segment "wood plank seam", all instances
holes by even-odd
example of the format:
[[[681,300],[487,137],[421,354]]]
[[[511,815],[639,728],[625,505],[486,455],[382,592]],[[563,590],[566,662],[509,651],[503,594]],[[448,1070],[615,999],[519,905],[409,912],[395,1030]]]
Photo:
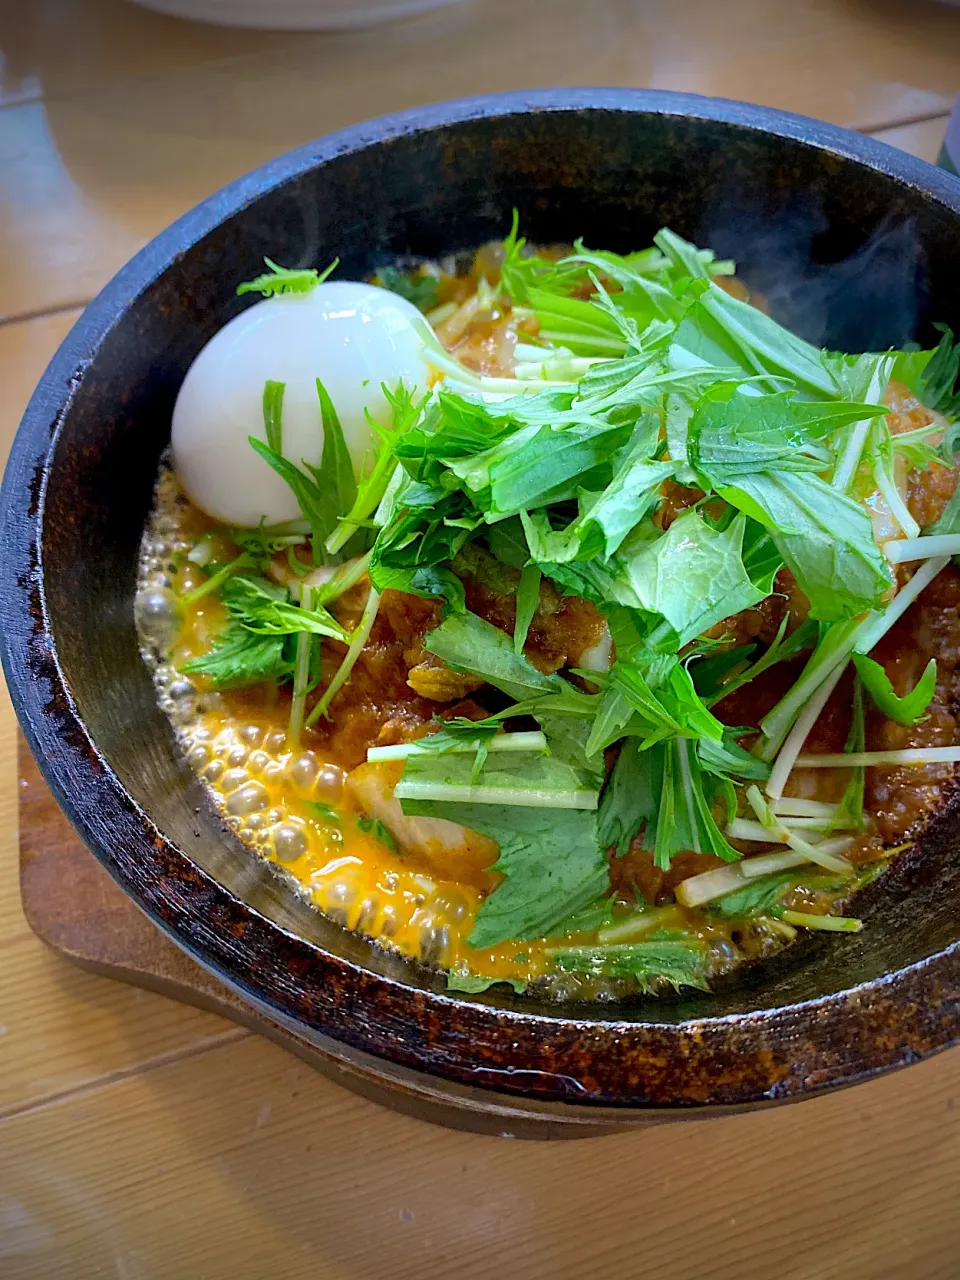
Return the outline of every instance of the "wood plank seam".
[[[0,327],[42,319],[67,313],[73,310],[83,310],[92,300],[92,296],[83,299],[68,301],[49,308],[44,308],[19,312],[6,313],[0,316]]]
[[[55,1091],[46,1096],[0,1109],[0,1123],[14,1117],[28,1115],[73,1099],[174,1064],[200,1056],[211,1051],[251,1037],[254,1033],[242,1026],[229,1026],[221,1032],[193,1045],[157,1055],[133,1066],[121,1068],[75,1086]]]
[[[885,124],[871,123],[865,126],[852,125],[848,126],[852,131],[857,132],[870,136],[895,128],[900,128],[918,124],[930,122],[940,119],[946,122],[950,114],[939,110],[916,114],[897,119]]]
[[[17,932],[4,937],[0,937],[0,953],[8,948],[23,942],[24,938],[31,936],[32,932],[27,921],[24,919],[22,928]]]

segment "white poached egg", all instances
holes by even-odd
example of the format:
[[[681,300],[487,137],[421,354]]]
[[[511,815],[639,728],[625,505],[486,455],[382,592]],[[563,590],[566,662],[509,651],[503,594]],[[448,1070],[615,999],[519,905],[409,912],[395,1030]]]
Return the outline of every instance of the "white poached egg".
[[[427,390],[429,369],[418,327],[427,322],[413,304],[386,290],[363,282],[322,282],[309,292],[265,298],[238,315],[214,335],[190,365],[174,406],[171,441],[173,466],[189,498],[219,522],[244,527],[279,524],[302,516],[289,485],[249,445],[250,435],[266,441],[262,410],[265,381],[285,383],[282,410],[282,453],[291,463],[320,465],[324,433],[315,380],[320,379],[334,404],[357,476],[374,436],[365,412],[388,427],[393,417],[380,384],[394,390],[401,381],[410,390]]]

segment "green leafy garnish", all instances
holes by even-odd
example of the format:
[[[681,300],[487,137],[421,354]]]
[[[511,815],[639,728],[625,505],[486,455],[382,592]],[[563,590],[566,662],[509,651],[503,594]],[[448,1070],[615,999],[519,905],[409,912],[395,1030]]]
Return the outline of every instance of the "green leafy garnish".
[[[380,819],[363,818],[359,816],[356,820],[356,826],[360,831],[371,834],[378,841],[395,853],[399,850],[395,839],[389,830]]]
[[[338,416],[328,393],[321,380],[316,378],[316,387],[320,405],[323,430],[323,450],[319,470],[308,466],[319,487],[327,486],[331,487],[338,514],[349,510],[357,497],[357,486],[354,476],[352,464]]]
[[[587,716],[594,714],[598,701],[595,696],[581,693],[560,676],[543,674],[521,654],[516,654],[511,637],[488,622],[471,613],[449,615],[441,625],[427,634],[424,641],[425,649],[444,660],[453,670],[481,677],[519,703],[541,707],[545,714],[567,714]]]
[[[713,853],[726,861],[736,861],[742,856],[727,840],[721,831],[714,815],[715,803],[723,791],[710,774],[703,770],[698,754],[682,738],[660,745],[641,755],[649,770],[640,804],[647,815],[643,846],[653,851],[656,865],[667,870],[674,856],[688,850]]]
[[[741,557],[746,520],[740,515],[723,532],[713,529],[696,511],[691,510],[680,516],[660,538],[646,543],[628,562],[627,573],[643,608],[663,616],[676,634],[675,645],[679,648],[723,619],[759,603],[766,595],[750,580]]]
[[[280,382],[268,380],[264,384],[263,401],[263,415],[267,446],[277,454],[282,454],[283,450],[282,437],[282,408],[285,384]]]
[[[641,760],[638,743],[628,738],[623,745],[606,786],[600,806],[597,829],[598,839],[604,848],[611,847],[619,856],[626,853],[633,838],[650,815],[651,810],[638,803],[638,791],[645,783],[645,770]]]
[[[301,804],[313,818],[325,825],[340,827],[340,816],[331,806],[317,801],[301,800]]]
[[[185,595],[182,602],[188,605],[193,604],[201,599],[218,591],[231,576],[255,565],[256,557],[245,550],[232,560],[216,569],[201,585]]]
[[[447,990],[473,994],[484,992],[492,986],[499,984],[506,984],[513,988],[515,993],[522,994],[528,985],[526,981],[518,979],[494,977],[482,977],[475,975],[450,972],[447,976]]]
[[[952,419],[960,418],[960,390],[957,383],[960,378],[960,344],[954,344],[954,336],[950,328],[943,324],[935,324],[935,328],[941,333],[940,341],[926,363],[921,378],[921,395],[925,406],[939,412]],[[953,465],[952,452],[947,458],[948,464]]]
[[[587,745],[588,754],[594,754],[624,735],[642,737],[644,747],[668,738],[712,738],[719,742],[724,736],[724,727],[709,711],[697,693],[687,667],[673,654],[662,654],[641,648],[633,652],[626,649],[607,675],[597,677],[604,689]]]
[[[902,697],[897,696],[883,666],[865,655],[853,654],[853,660],[863,684],[878,710],[889,719],[906,726],[914,725],[926,712],[935,693],[937,677],[937,662],[931,658],[913,689]]]
[[[373,277],[373,283],[404,298],[424,312],[430,311],[437,305],[438,295],[438,282],[435,277],[424,273],[420,269],[403,270],[394,266],[386,266],[379,269]]]
[[[615,899],[610,896],[603,896],[592,903],[574,912],[559,923],[552,931],[552,936],[563,937],[580,933],[593,933],[611,923],[616,904]]]
[[[516,618],[514,634],[514,648],[517,655],[522,653],[531,622],[538,606],[542,573],[538,565],[530,565],[523,568],[516,593]]]
[[[679,991],[683,986],[708,991],[706,946],[700,940],[680,932],[660,931],[647,940],[634,943],[549,948],[548,953],[561,968],[591,975],[635,979],[643,992],[655,991],[661,984],[668,984]]]
[[[316,382],[323,436],[322,456],[319,468],[303,461],[302,469],[283,456],[279,450],[253,436],[248,437],[250,445],[287,483],[296,498],[304,517],[310,523],[315,563],[322,560],[325,540],[334,530],[343,513],[349,509],[358,495],[350,458],[339,420],[329,395],[318,377]],[[283,397],[264,391],[265,432],[268,438],[282,439],[279,415]]]
[[[791,384],[815,399],[832,399],[838,397],[840,389],[818,350],[784,329],[772,319],[750,305],[732,297],[716,285],[703,280],[693,280],[689,292],[696,299],[677,329],[677,343],[690,353],[713,364],[733,364],[749,375],[766,375],[767,386],[774,391]],[[671,257],[680,238],[665,230],[654,239]]]
[[[322,696],[315,704],[306,720],[307,727],[312,726],[321,716],[325,717],[334,698],[349,678],[351,672],[369,638],[379,610],[380,596],[376,590],[370,589],[359,625],[351,636],[348,650],[334,674]]]
[[[762,655],[752,663],[747,660],[752,656],[753,646],[740,647],[706,658],[692,666],[692,673],[697,690],[708,706],[712,706],[778,663],[790,660],[817,642],[817,625],[811,621],[805,622],[788,635],[789,616],[785,616],[773,641]]]
[[[771,471],[752,474],[744,472],[719,484],[718,491],[722,497],[769,529],[772,539],[810,602],[812,616],[828,621],[848,618],[877,605],[894,580],[875,540],[869,516],[861,505],[833,488],[811,472]]]
[[[413,745],[417,752],[434,752],[441,754],[451,751],[475,751],[484,745],[488,745],[493,737],[502,727],[499,719],[492,717],[478,721],[457,717],[447,720],[434,722],[439,726],[437,731],[415,741]]]
[[[290,603],[285,588],[261,578],[256,578],[243,574],[236,574],[221,587],[221,598],[233,618],[251,631],[261,635],[293,635],[304,631],[341,640],[347,639],[344,629],[325,609],[304,609]]]
[[[571,809],[596,809],[598,801],[599,779],[597,772],[580,770],[554,755],[537,752],[511,754],[499,753],[484,754],[479,766],[466,754],[419,752],[407,757],[404,772],[393,793],[401,800],[426,800],[487,805]]]
[[[270,270],[252,280],[239,285],[236,291],[238,295],[254,292],[260,293],[265,297],[277,296],[287,294],[303,294],[311,292],[317,285],[324,282],[339,265],[339,259],[334,259],[322,273],[314,268],[284,268],[265,256],[264,261]]]
[[[865,624],[861,618],[857,617],[822,627],[815,647],[795,684],[759,722],[764,734],[763,758],[769,760],[773,757],[808,700],[842,662],[846,660],[862,635]],[[870,614],[867,619],[878,618],[880,614]]]
[[[340,514],[331,493],[325,491],[309,476],[287,459],[254,436],[249,436],[249,444],[287,483],[293,492],[301,511],[311,528],[311,538],[315,563],[322,557],[323,539],[335,526]]]
[[[435,757],[452,753],[474,756],[468,782],[464,778],[462,764],[451,772],[456,773],[458,785],[474,787],[480,785],[480,777],[490,752],[497,754],[542,753],[547,745],[544,734],[537,732],[502,734],[500,719],[495,716],[479,722],[457,717],[442,723],[439,730],[411,743],[397,746],[368,749],[368,760],[409,759],[413,757]],[[444,770],[442,766],[429,766],[424,770],[414,769],[404,775],[408,780],[417,779],[418,784],[445,787],[453,783],[450,770]],[[494,785],[492,780],[487,780],[486,786]],[[522,772],[523,760],[518,764]]]
[[[862,766],[852,766],[846,787],[834,815],[832,825],[834,829],[862,829],[864,824],[865,770]],[[854,681],[851,725],[845,745],[845,752],[850,754],[863,752],[865,747],[865,718],[863,700],[863,683],[858,664],[858,674]]]
[[[542,257],[526,249],[527,239],[519,235],[519,212],[514,208],[511,228],[503,243],[503,261],[501,267],[501,285],[515,304],[529,302],[531,289],[548,287],[550,291],[565,294],[572,290],[585,273],[576,269],[572,270],[556,261]]]
[[[793,872],[775,872],[770,876],[758,876],[731,893],[727,893],[710,903],[708,909],[712,915],[721,915],[726,921],[753,915],[775,915],[782,898],[797,881]]]
[[[315,635],[311,630],[301,629],[297,635],[293,686],[287,736],[287,743],[291,750],[299,749],[305,714],[307,693],[315,682],[312,678],[315,665]],[[312,590],[301,585],[299,590],[301,611],[308,611],[312,603]]]
[[[487,835],[498,842],[501,855],[493,868],[506,878],[481,904],[469,942],[475,949],[489,948],[508,939],[532,939],[550,935],[568,916],[599,899],[608,888],[607,861],[596,839],[596,814],[585,810],[570,810],[558,824],[555,811],[548,808],[515,808],[505,812],[492,805],[405,801],[405,813],[445,818]]]
[[[781,872],[755,878],[746,882],[744,886],[709,903],[709,913],[729,919],[774,914],[783,896],[797,881],[796,873]]]
[[[383,385],[382,390],[392,412],[392,422],[389,427],[370,420],[378,439],[372,461],[366,460],[352,502],[343,508],[338,527],[327,537],[326,550],[333,555],[342,549],[359,527],[372,516],[383,499],[392,476],[400,471],[395,456],[395,445],[419,418],[426,402],[426,398],[416,399],[401,383],[394,391]]]
[[[747,471],[822,471],[830,464],[830,455],[821,443],[826,436],[866,418],[882,417],[886,411],[882,405],[843,402],[815,402],[800,400],[787,393],[763,395],[738,393],[732,384],[726,388],[722,384],[703,397],[694,414],[691,426],[691,461],[695,469],[719,487]]]
[[[586,492],[581,496],[582,514],[574,527],[577,541],[574,554],[579,558],[586,558],[593,549],[609,558],[616,553],[629,533],[640,524],[646,514],[656,505],[660,486],[677,469],[672,461],[650,461],[647,456],[648,441],[644,439],[637,444],[632,443],[626,459],[611,480],[606,489],[596,494]]]
[[[719,777],[742,779],[765,780],[770,774],[770,765],[740,746],[736,739],[737,733],[743,734],[742,730],[726,730],[721,741],[702,737],[697,744],[698,757],[703,768]]]
[[[293,663],[284,636],[275,634],[257,634],[235,622],[230,625],[208,653],[182,663],[181,669],[186,675],[205,675],[217,689],[239,687],[265,681],[282,682],[292,677]]]

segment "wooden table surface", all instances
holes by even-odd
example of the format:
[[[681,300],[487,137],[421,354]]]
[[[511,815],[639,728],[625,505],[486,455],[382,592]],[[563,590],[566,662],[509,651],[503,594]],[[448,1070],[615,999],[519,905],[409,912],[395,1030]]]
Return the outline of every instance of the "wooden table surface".
[[[457,1277],[628,1277],[807,1280],[960,1276],[960,1051],[893,1076],[797,1107],[561,1144],[507,1142],[438,1130],[345,1094],[272,1045],[209,1014],[74,969],[48,954],[28,929],[17,899],[15,722],[4,692],[0,715],[0,1274],[6,1280],[261,1280]],[[932,160],[960,82],[960,11],[914,0],[476,0],[390,28],[337,37],[219,30],[158,17],[116,0],[8,0],[0,8],[0,447],[6,451],[31,388],[85,301],[153,234],[212,189],[287,148],[347,123],[421,102],[477,92],[550,85],[611,84],[681,89],[763,102],[856,127]]]

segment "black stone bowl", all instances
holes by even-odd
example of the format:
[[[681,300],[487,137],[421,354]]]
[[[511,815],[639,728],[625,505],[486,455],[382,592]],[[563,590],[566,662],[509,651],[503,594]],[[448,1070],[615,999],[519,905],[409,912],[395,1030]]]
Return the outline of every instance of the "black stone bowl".
[[[234,285],[259,273],[264,254],[294,266],[342,260],[341,276],[359,278],[398,255],[438,255],[502,236],[516,205],[529,238],[627,249],[644,246],[661,224],[737,257],[783,319],[819,342],[852,350],[932,337],[931,321],[960,324],[960,181],[891,148],[814,121],[742,104],[654,92],[564,89],[432,106],[348,130],[285,155],[214,195],[160,235],[90,304],[47,370],[21,425],[1,490],[4,667],[23,730],[54,794],[94,854],[144,911],[186,951],[364,1088],[378,1081],[402,1099],[426,1100],[513,1131],[527,1122],[574,1131],[798,1097],[853,1082],[921,1058],[960,1037],[960,833],[949,805],[911,855],[862,896],[863,933],[800,948],[787,962],[715,994],[669,1003],[559,1008],[501,994],[452,998],[439,977],[376,948],[310,910],[227,832],[178,754],[137,649],[132,612],[137,548],[180,380],[205,341],[243,306]]]

